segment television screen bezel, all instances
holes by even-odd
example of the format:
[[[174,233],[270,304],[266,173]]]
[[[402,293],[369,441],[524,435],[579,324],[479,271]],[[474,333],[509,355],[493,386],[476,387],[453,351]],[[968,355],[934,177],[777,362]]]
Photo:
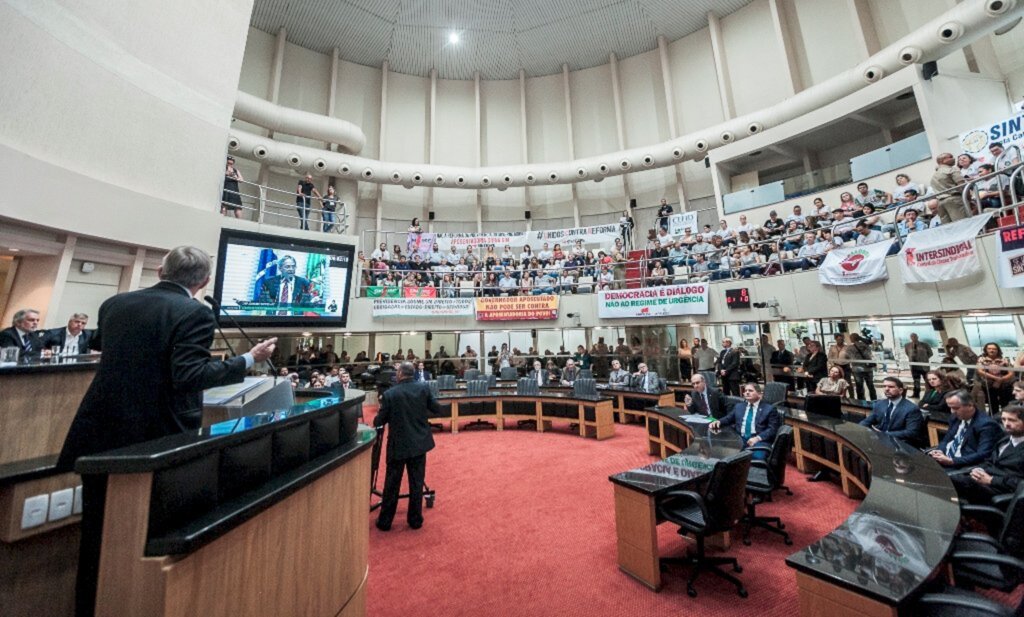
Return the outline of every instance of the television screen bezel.
[[[239,326],[257,328],[302,327],[346,327],[351,301],[352,280],[356,273],[355,257],[357,248],[353,245],[282,235],[270,234],[225,228],[222,228],[219,241],[213,297],[222,304],[223,280],[227,246],[233,240],[242,239],[248,241],[291,244],[296,251],[314,252],[318,249],[326,249],[347,254],[350,267],[349,274],[346,279],[343,308],[341,316],[311,318],[307,317],[249,316],[232,315]]]

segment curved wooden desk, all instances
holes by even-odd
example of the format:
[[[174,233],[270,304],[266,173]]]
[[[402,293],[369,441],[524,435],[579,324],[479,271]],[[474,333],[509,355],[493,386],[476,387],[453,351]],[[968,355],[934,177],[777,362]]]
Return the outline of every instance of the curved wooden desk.
[[[786,559],[788,565],[796,570],[802,616],[894,615],[941,569],[959,522],[959,506],[953,486],[943,469],[927,455],[892,438],[850,422],[790,411],[785,421],[795,429],[795,455],[807,465],[824,466],[840,474],[845,494],[864,499],[858,509],[834,531]],[[724,457],[738,448],[738,437],[731,431],[709,436],[705,425],[689,425],[678,408],[647,409],[649,452],[656,455],[678,453],[664,461],[611,477],[615,489],[619,568],[655,590],[660,588],[655,510],[657,495],[696,478],[697,462]],[[690,469],[689,475],[679,469]]]
[[[472,396],[460,390],[444,390],[437,399],[442,409],[442,416],[431,418],[432,421],[449,421],[451,433],[458,433],[461,421],[493,421],[499,431],[504,429],[504,419],[535,421],[537,431],[542,432],[551,428],[553,422],[567,422],[577,424],[580,436],[603,440],[614,436],[613,401],[601,393],[594,396],[575,395],[570,392],[544,391],[537,395],[521,395],[502,389],[492,389],[486,395]]]
[[[83,474],[107,477],[96,614],[125,616],[208,615],[359,617],[365,614],[365,583],[368,569],[370,454],[375,431],[356,427],[365,395],[353,389],[342,402],[335,397],[312,401],[278,412],[245,417],[210,426],[198,434],[182,434],[78,459],[75,470]]]

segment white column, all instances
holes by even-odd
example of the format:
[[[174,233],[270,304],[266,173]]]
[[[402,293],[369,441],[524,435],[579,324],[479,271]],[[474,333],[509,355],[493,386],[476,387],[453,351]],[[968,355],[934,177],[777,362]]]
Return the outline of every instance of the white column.
[[[734,118],[736,114],[726,60],[724,54],[724,46],[719,19],[713,12],[708,12],[708,22],[715,68],[720,97],[722,102],[724,115],[726,120]]]
[[[520,97],[520,113],[521,135],[521,162],[526,165],[529,159],[528,142],[527,107],[525,76],[525,70],[521,69],[519,71]],[[525,185],[524,190],[525,210],[532,212],[531,188]],[[532,231],[532,218],[526,220],[526,227],[527,231]]]
[[[142,247],[137,247],[134,251],[134,255],[132,264],[123,267],[119,281],[118,292],[121,293],[133,291],[139,288],[140,283],[146,256],[146,249]]]
[[[854,34],[855,43],[858,47],[861,57],[866,59],[881,50],[881,46],[871,16],[870,7],[867,0],[847,0],[851,18],[847,24]]]
[[[474,79],[475,143],[475,161],[478,168],[482,166],[482,112],[481,93],[480,72],[474,71]],[[486,189],[476,189],[476,207],[477,231],[482,233],[482,223],[483,191]],[[492,178],[492,181],[497,182],[499,178]]]
[[[769,4],[773,27],[782,55],[782,63],[789,87],[789,94],[793,95],[803,90],[802,81],[796,59],[796,52],[788,30],[786,26],[787,21],[783,15],[784,7],[780,6],[780,0],[769,0]]]
[[[437,114],[436,110],[437,100],[437,69],[431,69],[429,74],[430,80],[428,119],[428,164],[435,164],[436,142],[436,120]],[[433,185],[427,189],[427,197],[422,214],[421,219],[429,219],[429,212],[434,209],[434,200],[435,194]]]
[[[568,148],[568,158],[571,160],[575,159],[574,140],[572,125],[572,117],[571,98],[569,76],[569,68],[567,63],[562,64],[563,87],[565,111]],[[574,226],[580,227],[580,215],[578,201],[577,185],[574,182],[571,187]]]
[[[612,91],[616,122],[618,148],[621,150],[626,150],[626,143],[624,125],[624,116],[621,91],[621,85],[616,54],[613,52],[609,54],[609,64],[611,72]],[[630,184],[630,173],[623,175],[623,185],[625,197],[628,198],[632,197],[632,192]]]
[[[387,160],[385,149],[387,122],[388,86],[389,64],[386,60],[382,63],[381,95],[380,112],[379,139],[379,154],[378,156],[380,160]],[[376,203],[375,226],[376,234],[375,245],[379,245],[383,240],[384,236],[381,231],[382,223],[382,184],[375,184],[376,189],[375,194]]]
[[[662,35],[658,35],[659,57],[661,67],[666,110],[669,126],[670,138],[675,140],[679,135],[676,116],[676,107],[674,99],[673,84],[670,62],[667,47],[667,39]],[[677,164],[673,166],[677,196],[681,211],[685,211],[687,207],[687,200],[684,183],[682,166]]]
[[[277,34],[268,94],[268,99],[271,103],[278,104],[279,98],[281,79],[283,68],[283,60],[287,40],[286,35],[286,30],[282,26]],[[265,163],[261,163],[257,181],[259,185],[266,186],[269,182],[269,166]],[[272,139],[275,131],[267,129],[267,137]],[[264,210],[265,204],[261,203],[259,208],[261,212]]]
[[[53,288],[49,306],[55,310],[49,310],[45,307],[39,307],[44,313],[44,327],[53,328],[61,325],[66,316],[56,314],[56,310],[61,304],[62,296],[66,286],[77,242],[77,236],[68,233],[65,240],[65,244],[60,259],[57,271],[54,275],[53,282]]]

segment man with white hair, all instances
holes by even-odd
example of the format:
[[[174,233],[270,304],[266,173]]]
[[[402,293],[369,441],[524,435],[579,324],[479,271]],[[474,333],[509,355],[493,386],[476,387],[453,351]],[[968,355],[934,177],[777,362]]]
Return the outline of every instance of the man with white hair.
[[[36,355],[42,350],[42,340],[37,332],[40,321],[40,312],[34,309],[21,309],[14,314],[11,327],[0,331],[0,348],[17,347],[20,351],[21,357]]]

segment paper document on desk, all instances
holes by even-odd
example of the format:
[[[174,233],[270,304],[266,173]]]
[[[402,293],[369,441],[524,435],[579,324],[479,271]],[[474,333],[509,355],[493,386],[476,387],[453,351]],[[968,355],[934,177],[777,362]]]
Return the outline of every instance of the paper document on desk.
[[[713,421],[712,417],[696,414],[683,415],[682,418],[685,422],[693,424],[708,424]]]

